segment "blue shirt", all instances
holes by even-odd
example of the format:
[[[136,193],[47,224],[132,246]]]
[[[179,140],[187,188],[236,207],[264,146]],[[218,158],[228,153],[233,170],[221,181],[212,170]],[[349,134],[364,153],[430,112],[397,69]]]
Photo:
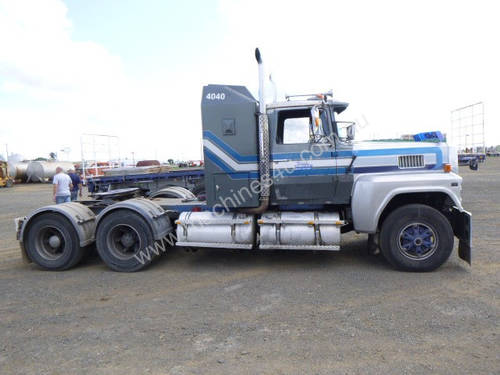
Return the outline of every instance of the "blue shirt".
[[[77,174],[73,173],[69,173],[69,176],[71,179],[73,187],[71,191],[78,191],[79,189],[79,184],[81,184],[81,180],[79,176]]]

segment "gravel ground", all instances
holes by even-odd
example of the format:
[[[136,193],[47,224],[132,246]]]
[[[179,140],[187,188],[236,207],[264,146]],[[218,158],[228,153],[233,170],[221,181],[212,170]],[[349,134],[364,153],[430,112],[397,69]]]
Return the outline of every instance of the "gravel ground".
[[[0,374],[260,374],[500,374],[500,292],[498,217],[500,210],[500,158],[481,165],[478,173],[461,168],[464,179],[464,206],[473,213],[474,231],[473,268],[459,260],[455,252],[447,263],[437,271],[425,274],[403,273],[392,270],[382,258],[364,255],[366,236],[351,234],[344,237],[342,252],[319,254],[302,254],[282,252],[245,254],[219,251],[200,251],[193,254],[174,249],[144,272],[125,274],[111,272],[94,255],[72,271],[50,272],[22,263],[14,235],[13,218],[50,202],[50,185],[22,185],[0,191]]]

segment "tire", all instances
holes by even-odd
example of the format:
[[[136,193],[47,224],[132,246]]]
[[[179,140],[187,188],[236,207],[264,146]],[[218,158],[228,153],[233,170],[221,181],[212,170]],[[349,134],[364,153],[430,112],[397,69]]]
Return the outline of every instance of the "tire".
[[[44,213],[39,216],[34,218],[27,229],[24,243],[27,255],[34,263],[45,269],[57,271],[69,269],[79,263],[86,251],[80,246],[78,236],[76,231],[72,224],[62,215],[54,213]]]
[[[454,241],[454,235],[451,225],[444,215],[432,207],[420,204],[410,204],[394,210],[384,221],[381,229],[380,240],[381,252],[390,264],[396,268],[404,271],[425,272],[434,270],[441,266],[449,257],[453,249]]]
[[[4,185],[8,188],[9,188],[13,187],[14,183],[14,181],[10,179],[9,178],[6,182],[6,185]]]
[[[152,231],[148,224],[143,217],[129,210],[117,210],[104,217],[98,227],[96,234],[96,245],[99,255],[106,265],[114,271],[123,272],[134,272],[146,268],[156,256],[153,252],[149,251],[149,247],[154,245],[155,243]]]
[[[471,159],[469,162],[469,167],[470,169],[475,171],[478,170],[478,160],[476,159]]]

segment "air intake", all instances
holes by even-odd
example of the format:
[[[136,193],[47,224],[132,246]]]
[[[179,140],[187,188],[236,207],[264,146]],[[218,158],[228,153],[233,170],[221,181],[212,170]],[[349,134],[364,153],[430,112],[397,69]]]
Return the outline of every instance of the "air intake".
[[[424,156],[422,155],[400,155],[402,156],[398,156],[398,164],[400,169],[420,168],[424,167]]]

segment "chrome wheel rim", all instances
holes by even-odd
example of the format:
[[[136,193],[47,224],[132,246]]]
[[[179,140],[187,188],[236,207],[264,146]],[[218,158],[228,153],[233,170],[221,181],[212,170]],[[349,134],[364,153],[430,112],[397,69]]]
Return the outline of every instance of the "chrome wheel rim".
[[[429,225],[421,223],[413,223],[406,226],[400,231],[398,238],[398,246],[401,254],[406,257],[413,260],[423,260],[428,258],[434,254],[438,246],[438,237],[437,237],[434,229]]]

